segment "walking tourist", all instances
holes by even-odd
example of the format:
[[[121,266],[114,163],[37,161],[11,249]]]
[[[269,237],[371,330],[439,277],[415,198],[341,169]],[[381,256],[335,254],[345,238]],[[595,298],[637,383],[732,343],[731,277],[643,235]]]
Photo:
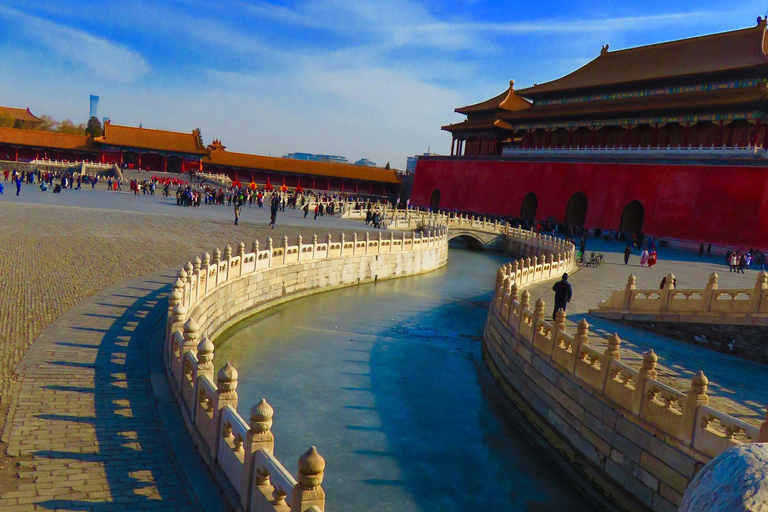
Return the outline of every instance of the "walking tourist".
[[[565,311],[572,297],[572,288],[568,281],[568,274],[564,273],[561,280],[554,285],[552,289],[555,293],[553,316],[553,322],[556,318],[557,311],[561,309]]]
[[[630,245],[627,245],[624,252],[624,259],[625,265],[627,265],[629,261],[632,251],[632,249]]]
[[[20,176],[17,174],[14,179],[16,187],[16,196],[18,196],[20,195],[21,187],[22,184]]]
[[[703,256],[704,252],[704,246],[703,242],[700,246],[698,253],[699,258],[701,258]]]
[[[648,261],[649,257],[649,253],[647,249],[643,249],[642,253],[641,254],[640,261],[641,267],[644,267],[645,265]]]
[[[649,268],[656,264],[657,260],[657,253],[654,247],[650,252],[648,256],[648,262]]]

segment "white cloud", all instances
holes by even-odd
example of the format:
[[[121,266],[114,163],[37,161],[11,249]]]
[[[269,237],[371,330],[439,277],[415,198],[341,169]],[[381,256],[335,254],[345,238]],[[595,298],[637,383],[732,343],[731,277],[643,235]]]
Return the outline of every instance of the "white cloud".
[[[6,18],[19,29],[19,34],[33,44],[41,43],[60,56],[69,61],[83,65],[93,72],[104,77],[121,82],[129,82],[137,79],[149,72],[149,66],[141,55],[121,45],[83,31],[24,13],[12,8],[0,5],[0,16]]]

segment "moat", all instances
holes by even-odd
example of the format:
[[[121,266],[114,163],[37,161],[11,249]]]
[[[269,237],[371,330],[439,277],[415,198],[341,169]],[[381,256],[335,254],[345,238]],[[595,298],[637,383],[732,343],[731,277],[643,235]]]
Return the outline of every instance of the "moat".
[[[448,265],[434,273],[324,293],[285,304],[242,322],[216,339],[216,367],[230,360],[239,370],[240,413],[247,416],[249,406],[265,396],[275,409],[273,432],[276,438],[275,454],[289,466],[306,450],[307,439],[317,444],[327,462],[324,485],[329,510],[346,511],[369,509],[400,511],[463,511],[470,510],[561,511],[564,502],[572,512],[595,509],[517,430],[480,386],[477,368],[482,333],[497,267],[509,258],[498,254],[451,249]]]

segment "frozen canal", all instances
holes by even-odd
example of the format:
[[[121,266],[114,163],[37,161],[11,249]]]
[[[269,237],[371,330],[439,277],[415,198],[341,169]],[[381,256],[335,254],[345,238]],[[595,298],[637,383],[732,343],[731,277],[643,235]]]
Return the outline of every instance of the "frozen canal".
[[[275,409],[273,432],[276,439],[276,456],[295,474],[297,458],[313,443],[326,460],[325,488],[328,510],[337,512],[366,510],[397,511],[467,511],[494,510],[517,511],[591,511],[595,508],[515,429],[480,387],[476,366],[480,355],[480,341],[497,267],[506,260],[503,255],[451,249],[447,267],[430,274],[335,291],[292,302],[251,318],[229,330],[216,340],[215,364],[217,368],[230,360],[239,371],[239,410],[247,420],[249,408],[264,396]]]

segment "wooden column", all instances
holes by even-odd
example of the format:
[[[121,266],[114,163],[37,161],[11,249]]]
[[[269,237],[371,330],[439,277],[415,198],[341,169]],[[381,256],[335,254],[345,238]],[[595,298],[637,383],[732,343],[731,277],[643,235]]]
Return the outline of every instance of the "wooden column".
[[[629,147],[631,144],[631,135],[632,125],[627,125],[626,129],[626,133],[624,135],[624,140],[622,145],[625,147]]]
[[[725,145],[724,134],[724,123],[722,119],[719,123],[718,133],[718,137],[717,146],[721,146]]]
[[[141,153],[139,152],[137,152],[138,159],[137,162],[137,168],[140,169],[141,169]]]
[[[683,137],[683,141],[682,145],[683,147],[687,147],[689,142],[690,124],[690,122],[686,122]]]
[[[124,162],[124,153],[122,149],[120,152],[119,162],[121,166]]]
[[[167,156],[164,155],[163,158],[163,172],[167,172]]]
[[[659,123],[655,123],[653,127],[654,129],[652,141],[652,146],[658,146],[659,136]]]
[[[452,139],[451,152],[451,156],[454,156],[455,148],[456,139],[454,136]]]

